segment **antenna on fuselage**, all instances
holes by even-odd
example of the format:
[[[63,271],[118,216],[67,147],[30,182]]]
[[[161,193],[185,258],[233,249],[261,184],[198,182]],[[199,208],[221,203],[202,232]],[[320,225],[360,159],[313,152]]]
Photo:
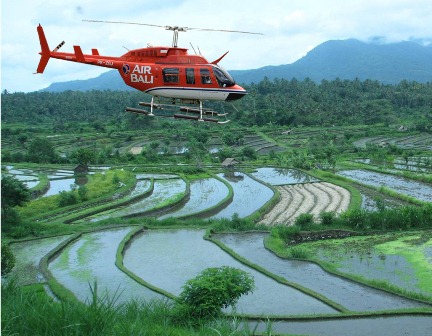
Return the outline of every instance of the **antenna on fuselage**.
[[[197,53],[191,42],[190,43],[190,44],[195,53],[196,56],[197,54]]]

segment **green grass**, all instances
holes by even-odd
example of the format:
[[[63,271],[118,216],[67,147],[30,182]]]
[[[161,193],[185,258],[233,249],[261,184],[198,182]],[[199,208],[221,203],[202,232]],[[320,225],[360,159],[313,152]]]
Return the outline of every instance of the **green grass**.
[[[97,284],[92,284],[93,299],[86,305],[76,301],[64,301],[60,303],[47,296],[41,284],[25,288],[16,286],[12,280],[7,283],[2,283],[2,325],[1,334],[5,336],[20,335],[51,335],[55,336],[70,335],[112,336],[123,335],[176,335],[180,336],[243,335],[249,335],[245,330],[235,330],[238,325],[229,319],[190,321],[176,321],[173,308],[173,303],[167,300],[156,300],[145,302],[133,300],[121,305],[116,303],[119,297],[118,293],[112,296],[102,295],[98,292]]]

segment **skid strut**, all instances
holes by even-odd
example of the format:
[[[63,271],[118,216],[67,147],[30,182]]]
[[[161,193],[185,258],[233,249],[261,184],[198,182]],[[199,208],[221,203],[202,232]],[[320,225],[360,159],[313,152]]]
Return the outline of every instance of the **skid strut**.
[[[176,106],[175,101],[172,101],[171,104],[165,103],[155,103],[153,96],[150,102],[139,102],[138,105],[149,108],[149,110],[137,108],[126,107],[124,111],[128,112],[140,114],[148,116],[154,116],[180,119],[193,120],[203,122],[212,122],[222,124],[229,122],[229,120],[221,120],[217,118],[226,116],[226,113],[219,113],[211,109],[203,107],[203,100],[187,101],[182,101],[183,103],[190,104],[199,104],[194,107],[180,106]],[[155,110],[164,110],[159,114],[154,114]],[[185,112],[185,114],[178,113],[176,111]]]

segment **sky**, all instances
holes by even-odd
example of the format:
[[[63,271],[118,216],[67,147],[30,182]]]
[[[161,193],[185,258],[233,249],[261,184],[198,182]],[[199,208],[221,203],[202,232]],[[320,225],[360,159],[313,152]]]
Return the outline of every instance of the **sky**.
[[[411,40],[426,45],[432,44],[432,0],[210,0],[103,0],[1,0],[1,89],[10,92],[31,92],[46,88],[52,83],[96,77],[110,69],[59,60],[51,59],[43,74],[33,74],[38,66],[40,47],[36,29],[39,23],[43,26],[50,48],[54,49],[62,41],[66,42],[60,51],[73,52],[73,45],[79,45],[85,54],[91,54],[91,48],[97,48],[102,56],[121,56],[129,50],[145,47],[149,44],[156,46],[170,46],[172,42],[172,33],[161,28],[142,26],[83,22],[82,20],[97,20],[118,21],[200,28],[247,31],[264,34],[259,35],[219,32],[188,31],[179,35],[179,47],[189,48],[189,53],[194,53],[190,44],[211,62],[227,51],[227,55],[219,64],[229,70],[254,69],[269,65],[290,64],[304,56],[311,50],[325,41],[354,38],[365,42],[388,43]]]

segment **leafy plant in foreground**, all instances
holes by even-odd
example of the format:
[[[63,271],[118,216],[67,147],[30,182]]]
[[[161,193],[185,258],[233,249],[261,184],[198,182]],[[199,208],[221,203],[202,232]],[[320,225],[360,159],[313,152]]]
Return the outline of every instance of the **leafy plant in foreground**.
[[[187,317],[192,318],[201,318],[212,317],[220,315],[223,308],[234,306],[242,295],[250,293],[254,290],[254,279],[249,273],[229,266],[224,266],[216,268],[208,268],[203,271],[196,277],[187,281],[183,288],[183,290],[178,299],[177,307],[178,317],[183,318]]]
[[[12,270],[15,264],[15,258],[9,246],[10,245],[3,245],[2,243],[1,250],[1,276],[3,276],[9,274]]]

